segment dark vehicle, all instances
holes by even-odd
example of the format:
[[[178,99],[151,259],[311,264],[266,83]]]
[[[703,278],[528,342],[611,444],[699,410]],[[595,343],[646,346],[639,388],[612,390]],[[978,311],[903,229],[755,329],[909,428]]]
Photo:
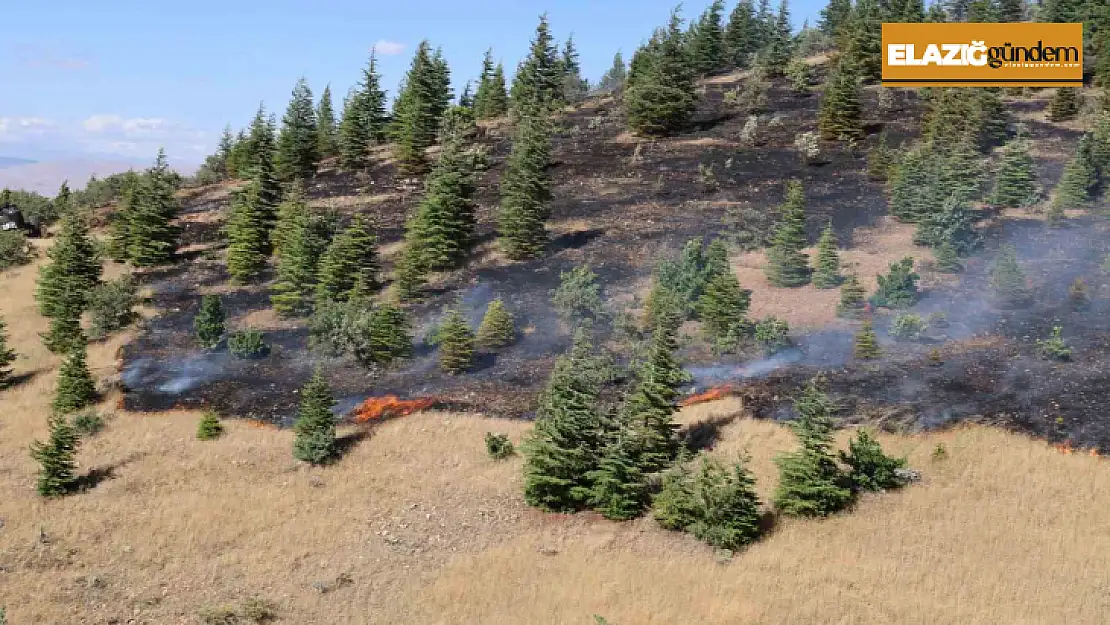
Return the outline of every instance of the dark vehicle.
[[[38,218],[32,217],[25,219],[21,211],[13,205],[6,205],[0,208],[0,231],[20,230],[31,237],[41,237],[41,228]]]

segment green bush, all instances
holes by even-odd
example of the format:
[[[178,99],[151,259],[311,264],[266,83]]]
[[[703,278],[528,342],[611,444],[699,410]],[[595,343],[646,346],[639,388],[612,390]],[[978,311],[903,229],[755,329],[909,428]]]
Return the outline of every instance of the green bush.
[[[400,308],[385,303],[369,307],[363,302],[326,302],[319,306],[310,321],[310,334],[313,347],[335,356],[350,355],[367,367],[387,366],[398,358],[404,358],[411,354],[412,346],[411,328],[406,314]]]
[[[30,263],[33,256],[33,248],[24,234],[19,231],[1,231],[0,236],[0,271],[13,267]]]
[[[225,314],[221,299],[218,295],[204,295],[201,300],[200,309],[194,320],[194,327],[199,344],[206,349],[214,349],[219,345],[223,338],[225,330]]]
[[[877,491],[899,488],[906,484],[906,480],[898,474],[897,470],[906,467],[906,458],[894,458],[886,455],[878,442],[865,430],[860,430],[855,438],[849,441],[849,452],[839,451],[841,461],[850,468],[849,477],[858,489]]]
[[[106,281],[94,287],[90,293],[88,310],[91,320],[90,337],[101,338],[130,325],[137,316],[134,309],[138,302],[136,283],[129,275],[112,280]]]
[[[1052,360],[1065,361],[1071,359],[1072,351],[1062,337],[1062,327],[1056,325],[1053,329],[1051,337],[1044,340],[1038,340],[1037,343],[1043,357]]]
[[[789,327],[786,321],[772,317],[768,317],[757,322],[754,331],[755,340],[766,354],[773,354],[791,345],[789,334]]]
[[[890,328],[890,333],[893,337],[904,340],[915,341],[920,339],[928,327],[925,321],[918,315],[910,313],[904,313],[896,316]]]
[[[560,274],[560,285],[552,293],[552,302],[556,309],[569,325],[576,326],[584,321],[595,320],[604,317],[600,286],[597,281],[598,277],[588,265],[581,265]]]
[[[233,331],[228,338],[228,346],[231,353],[237,358],[252,359],[265,357],[270,351],[270,346],[265,342],[263,333],[257,329],[249,328],[243,330]]]
[[[487,452],[490,457],[496,460],[503,460],[511,456],[515,453],[514,447],[507,434],[487,432],[485,435],[485,443]]]
[[[877,276],[878,286],[877,291],[870,299],[871,304],[876,307],[899,308],[907,308],[911,306],[917,301],[919,294],[916,281],[921,278],[913,269],[914,261],[913,257],[906,257],[899,261],[891,264],[889,273],[885,276]]]
[[[703,455],[696,471],[680,465],[664,474],[662,489],[654,500],[654,516],[663,527],[672,530],[689,532],[697,538],[719,548],[737,550],[755,541],[761,532],[761,504],[755,490],[755,480],[742,462],[735,463],[730,470],[713,457]]]
[[[73,418],[73,426],[79,435],[84,436],[93,436],[100,432],[105,426],[105,420],[102,415],[94,410],[87,410],[77,413]]]
[[[207,411],[198,423],[197,434],[197,439],[202,441],[213,440],[221,436],[224,430],[217,414],[212,411]]]

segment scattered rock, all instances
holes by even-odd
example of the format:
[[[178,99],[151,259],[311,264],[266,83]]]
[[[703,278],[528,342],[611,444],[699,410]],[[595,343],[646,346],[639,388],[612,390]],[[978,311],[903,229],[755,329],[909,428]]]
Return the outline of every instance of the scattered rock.
[[[894,470],[894,476],[908,483],[919,482],[922,477],[921,472],[916,470],[907,468],[899,468]]]

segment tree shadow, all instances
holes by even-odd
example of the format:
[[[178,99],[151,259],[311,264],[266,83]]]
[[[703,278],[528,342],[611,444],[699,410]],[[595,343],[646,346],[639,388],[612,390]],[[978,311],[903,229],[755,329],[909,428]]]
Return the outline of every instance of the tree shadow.
[[[77,477],[73,485],[74,492],[84,492],[93,489],[103,482],[113,479],[115,479],[117,470],[135,461],[143,456],[143,454],[132,454],[126,458],[110,464],[92,468],[85,474]]]
[[[21,385],[30,381],[43,372],[43,369],[39,369],[10,376],[6,381],[0,383],[0,390],[11,388]]]
[[[363,428],[337,437],[335,443],[335,460],[337,461],[343,458],[353,450],[359,443],[365,439],[370,438],[372,432],[367,428]]]
[[[710,449],[719,441],[722,427],[734,421],[737,415],[713,416],[706,420],[693,423],[679,430],[678,435],[682,445],[692,453],[696,453]]]
[[[570,232],[552,238],[550,243],[553,250],[576,249],[582,247],[604,234],[604,230],[599,228],[590,229]]]

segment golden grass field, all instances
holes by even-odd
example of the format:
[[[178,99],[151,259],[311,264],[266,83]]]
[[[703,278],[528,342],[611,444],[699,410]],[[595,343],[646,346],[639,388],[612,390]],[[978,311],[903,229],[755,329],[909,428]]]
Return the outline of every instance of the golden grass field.
[[[597,613],[614,625],[1105,624],[1110,610],[1110,462],[1083,455],[1063,455],[1043,442],[979,426],[920,436],[882,436],[889,450],[907,455],[924,480],[902,492],[865,496],[853,511],[822,521],[785,521],[763,541],[723,563],[712,550],[686,536],[663,531],[650,519],[614,524],[593,515],[552,516],[526,508],[520,497],[520,458],[498,463],[486,458],[481,436],[487,431],[504,431],[518,442],[530,425],[434,411],[388,422],[359,442],[337,466],[307,470],[291,460],[291,433],[230,421],[224,438],[210,443],[194,440],[197,414],[115,414],[105,431],[82,445],[81,470],[112,468],[114,476],[89,491],[53,502],[34,494],[35,466],[26,451],[33,438],[43,437],[57,360],[42,348],[36,333],[45,328],[31,298],[36,267],[30,266],[0,274],[0,309],[22,358],[15,373],[37,372],[33,378],[0,394],[0,598],[10,624],[201,623],[200,612],[259,598],[272,604],[280,624],[592,625]],[[765,496],[774,486],[773,454],[794,444],[789,433],[777,424],[745,419],[738,399],[685,409],[683,423],[736,414],[714,452],[729,458],[747,451]],[[113,374],[119,337],[91,348],[90,361],[98,377]],[[945,443],[948,459],[931,460],[936,444]]]

